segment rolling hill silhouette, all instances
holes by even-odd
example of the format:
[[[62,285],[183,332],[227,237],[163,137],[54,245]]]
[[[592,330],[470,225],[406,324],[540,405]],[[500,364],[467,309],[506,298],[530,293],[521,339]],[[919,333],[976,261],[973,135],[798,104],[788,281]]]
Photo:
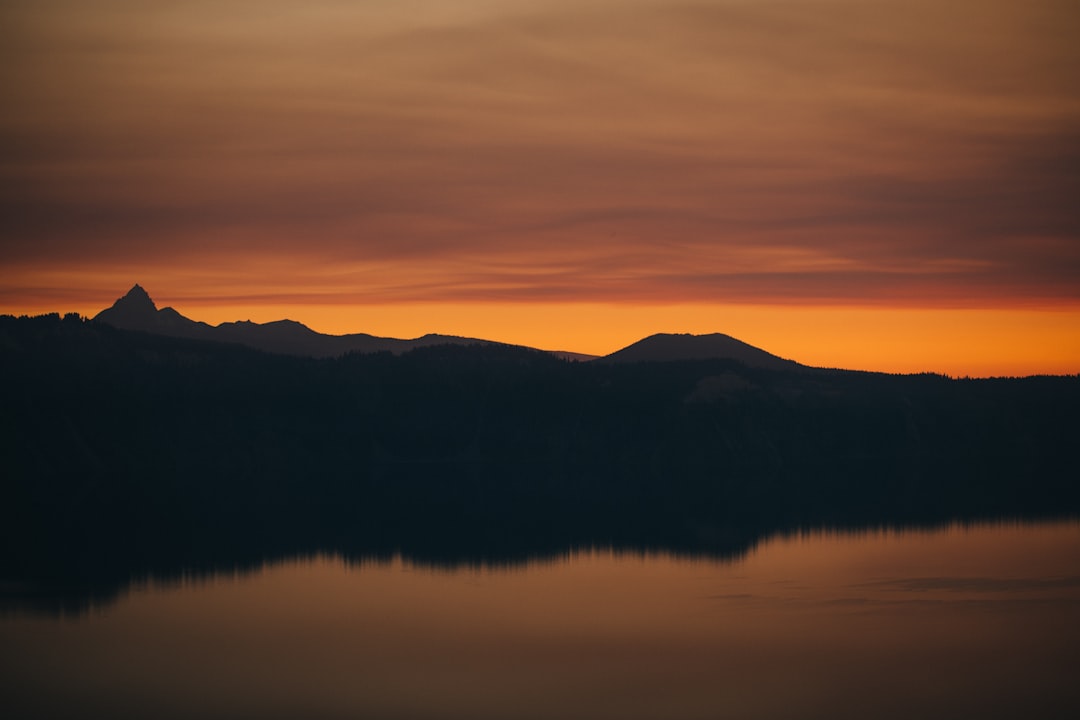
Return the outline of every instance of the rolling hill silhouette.
[[[704,335],[680,334],[655,334],[602,358],[600,362],[655,362],[693,360],[726,359],[735,360],[749,367],[757,367],[775,370],[789,370],[806,369],[807,367],[796,362],[784,359],[724,334],[716,333]]]

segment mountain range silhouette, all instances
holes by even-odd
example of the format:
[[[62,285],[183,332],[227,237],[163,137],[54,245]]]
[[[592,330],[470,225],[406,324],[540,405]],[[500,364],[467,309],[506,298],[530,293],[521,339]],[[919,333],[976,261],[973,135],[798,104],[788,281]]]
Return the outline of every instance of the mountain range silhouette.
[[[0,375],[8,379],[0,411],[0,615],[6,588],[115,588],[152,573],[181,577],[192,567],[230,567],[267,558],[324,553],[356,558],[401,556],[432,563],[499,563],[593,547],[729,556],[765,535],[817,527],[865,527],[1056,515],[1076,517],[1080,507],[1075,438],[1080,435],[1080,376],[969,379],[806,368],[724,335],[652,335],[604,359],[570,363],[534,349],[447,336],[400,340],[363,335],[325,336],[295,322],[205,324],[158,306],[138,285],[92,321],[69,315],[0,316]]]
[[[110,307],[97,314],[93,319],[122,329],[142,331],[160,335],[240,344],[273,353],[313,357],[336,357],[352,352],[371,353],[388,351],[396,355],[420,347],[450,344],[470,345],[477,344],[497,344],[485,340],[445,335],[431,334],[410,340],[374,336],[362,333],[337,336],[319,333],[298,322],[287,319],[265,323],[246,321],[227,322],[214,326],[187,318],[171,307],[158,308],[144,288],[137,284]]]
[[[97,314],[93,319],[122,329],[142,331],[160,335],[240,344],[272,353],[312,357],[337,357],[352,352],[364,353],[387,352],[400,354],[416,348],[440,345],[506,345],[495,341],[440,334],[429,334],[413,339],[401,339],[375,336],[363,333],[332,335],[317,332],[298,322],[288,319],[265,323],[246,321],[227,322],[214,326],[187,318],[171,307],[158,308],[144,288],[137,283],[111,306]],[[543,351],[561,358],[579,361],[600,360],[606,362],[625,363],[712,359],[733,359],[747,366],[781,370],[792,370],[806,367],[793,361],[784,359],[724,334],[718,333],[702,335],[660,333],[650,336],[602,358],[590,355],[563,351]]]

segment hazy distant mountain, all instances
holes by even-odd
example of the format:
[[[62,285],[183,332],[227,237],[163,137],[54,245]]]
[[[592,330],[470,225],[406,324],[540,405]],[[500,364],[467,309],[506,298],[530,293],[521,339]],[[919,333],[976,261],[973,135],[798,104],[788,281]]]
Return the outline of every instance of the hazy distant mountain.
[[[274,353],[315,357],[337,357],[350,352],[370,353],[387,351],[398,354],[420,347],[449,344],[466,345],[474,344],[501,345],[492,341],[431,333],[415,339],[385,338],[362,333],[336,336],[319,333],[296,321],[288,320],[260,323],[248,321],[226,322],[216,326],[186,318],[171,307],[158,308],[145,290],[137,284],[109,308],[99,313],[94,319],[122,329],[138,330],[167,336],[235,343]],[[725,359],[735,360],[748,366],[777,370],[801,369],[807,367],[790,360],[786,360],[724,334],[717,333],[705,335],[677,334],[656,334],[600,359],[599,362],[626,362]],[[594,356],[562,351],[549,351],[553,356],[576,361],[594,360]]]
[[[397,354],[419,347],[447,344],[499,344],[479,339],[433,334],[410,340],[379,337],[361,333],[338,336],[319,333],[296,321],[283,320],[261,324],[248,321],[228,322],[215,326],[189,319],[170,307],[158,309],[148,293],[137,283],[110,307],[96,315],[93,319],[122,329],[137,330],[168,336],[236,343],[262,350],[281,354],[318,357],[337,357],[349,352],[369,353],[387,351]]]
[[[680,334],[655,334],[602,358],[600,362],[644,362],[715,359],[733,359],[751,367],[758,367],[777,370],[793,370],[807,367],[793,361],[784,359],[724,334],[716,333],[704,335]]]

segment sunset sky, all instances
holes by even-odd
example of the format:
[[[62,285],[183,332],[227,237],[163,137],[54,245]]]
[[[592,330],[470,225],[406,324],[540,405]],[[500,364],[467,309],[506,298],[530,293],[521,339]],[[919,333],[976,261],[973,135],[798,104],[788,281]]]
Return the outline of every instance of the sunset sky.
[[[816,365],[970,375],[1080,373],[1080,2],[1062,0],[2,0],[0,9],[0,313],[76,312],[93,316],[138,281],[157,302],[204,321],[293,319],[320,331],[410,337],[437,331],[605,355],[653,332],[724,332],[785,357]]]

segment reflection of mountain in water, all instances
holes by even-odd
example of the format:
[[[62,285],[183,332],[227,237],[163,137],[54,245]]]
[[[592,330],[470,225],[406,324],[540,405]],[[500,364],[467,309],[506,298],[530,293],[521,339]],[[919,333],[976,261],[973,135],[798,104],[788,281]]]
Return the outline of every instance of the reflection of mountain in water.
[[[0,578],[13,597],[59,604],[112,596],[134,578],[209,572],[317,551],[357,558],[402,555],[413,562],[438,564],[519,562],[594,547],[734,557],[770,533],[801,527],[928,523],[958,518],[1060,514],[1079,510],[1074,440],[1080,430],[1080,377],[970,380],[746,366],[732,359],[650,363],[566,363],[545,353],[504,346],[432,346],[395,356],[388,353],[320,359],[270,355],[245,347],[126,331],[74,318],[0,319],[0,358],[6,393],[0,408],[0,454],[4,459],[0,513]]]

